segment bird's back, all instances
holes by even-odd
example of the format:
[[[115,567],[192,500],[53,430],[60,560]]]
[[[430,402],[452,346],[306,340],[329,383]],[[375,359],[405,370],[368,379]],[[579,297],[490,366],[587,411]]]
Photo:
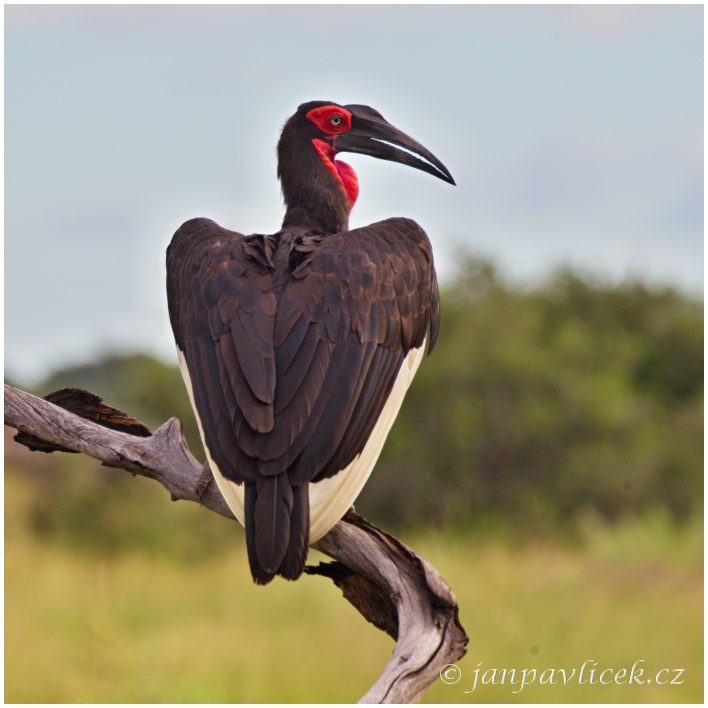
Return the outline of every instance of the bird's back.
[[[392,219],[347,233],[326,234],[290,228],[271,236],[245,236],[221,228],[207,219],[196,219],[181,226],[168,250],[168,301],[183,371],[215,478],[233,511],[246,527],[252,571],[257,582],[268,582],[275,572],[293,578],[301,573],[308,544],[325,534],[346,512],[371,472],[421,358],[429,331],[432,346],[439,326],[438,295],[430,245],[424,231],[409,219]]]

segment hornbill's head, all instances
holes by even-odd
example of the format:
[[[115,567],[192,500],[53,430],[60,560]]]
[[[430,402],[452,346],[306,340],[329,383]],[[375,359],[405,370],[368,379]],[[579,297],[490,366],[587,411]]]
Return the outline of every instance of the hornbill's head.
[[[324,219],[324,212],[330,207],[337,211],[345,210],[344,223],[359,193],[357,176],[349,165],[336,158],[339,152],[358,153],[408,165],[429,173],[451,184],[456,184],[449,171],[438,158],[422,145],[386,121],[379,112],[368,106],[352,104],[343,106],[329,101],[313,101],[300,105],[297,111],[285,124],[278,146],[278,175],[281,180],[286,205],[289,210],[321,211]],[[342,229],[341,217],[337,226]]]

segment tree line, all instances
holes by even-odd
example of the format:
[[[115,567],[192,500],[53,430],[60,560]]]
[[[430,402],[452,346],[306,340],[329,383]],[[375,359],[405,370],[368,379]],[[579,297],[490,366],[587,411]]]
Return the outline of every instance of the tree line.
[[[654,287],[638,280],[609,285],[566,268],[533,287],[505,281],[488,261],[471,259],[442,290],[442,328],[435,350],[422,364],[374,472],[357,504],[357,510],[385,528],[425,525],[466,527],[495,523],[525,531],[535,528],[559,529],[586,512],[611,520],[662,506],[679,521],[702,511],[703,427],[703,302],[671,287]],[[182,420],[191,449],[203,460],[196,424],[177,368],[143,354],[104,357],[101,361],[59,371],[33,390],[40,395],[69,385],[85,388],[101,395],[107,403],[132,414],[154,428],[173,415]],[[133,505],[139,501],[127,482],[114,486],[113,499],[129,493]],[[73,486],[52,482],[54,504],[61,509],[61,491]]]

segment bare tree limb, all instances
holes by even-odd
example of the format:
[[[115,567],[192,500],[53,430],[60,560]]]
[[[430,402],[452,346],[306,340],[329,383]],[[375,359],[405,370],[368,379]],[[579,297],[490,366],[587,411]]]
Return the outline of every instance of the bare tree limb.
[[[407,703],[416,701],[437,678],[442,667],[458,660],[464,655],[468,638],[459,622],[456,598],[444,580],[431,565],[398,540],[372,525],[351,510],[330,532],[313,546],[336,561],[305,568],[308,574],[328,576],[342,591],[345,598],[370,622],[393,637],[397,643],[392,656],[375,684],[359,702],[364,703]],[[182,424],[175,418],[170,419],[152,434],[138,421],[101,403],[98,397],[76,388],[53,393],[55,404],[5,384],[5,424],[20,431],[23,444],[47,451],[54,449],[85,453],[107,465],[156,480],[168,490],[174,500],[194,501],[225,517],[234,518],[212,478],[207,464],[200,465],[190,453],[182,435]]]

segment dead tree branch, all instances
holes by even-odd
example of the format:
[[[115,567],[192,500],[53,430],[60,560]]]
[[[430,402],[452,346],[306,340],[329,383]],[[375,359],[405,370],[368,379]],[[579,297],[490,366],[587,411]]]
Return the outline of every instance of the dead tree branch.
[[[399,541],[350,511],[330,532],[313,546],[335,561],[305,568],[307,573],[328,576],[342,591],[345,598],[370,622],[393,637],[397,643],[392,656],[375,684],[359,702],[364,703],[409,703],[417,700],[438,677],[441,668],[460,659],[464,654],[468,638],[459,622],[456,598],[444,580],[431,565]],[[21,432],[16,439],[32,449],[73,451],[86,454],[108,465],[156,480],[170,492],[172,499],[194,501],[225,517],[234,518],[212,478],[207,464],[200,465],[190,453],[184,440],[180,422],[173,417],[152,433],[133,418],[107,406],[95,395],[75,389],[67,389],[42,399],[5,384],[5,423]]]

